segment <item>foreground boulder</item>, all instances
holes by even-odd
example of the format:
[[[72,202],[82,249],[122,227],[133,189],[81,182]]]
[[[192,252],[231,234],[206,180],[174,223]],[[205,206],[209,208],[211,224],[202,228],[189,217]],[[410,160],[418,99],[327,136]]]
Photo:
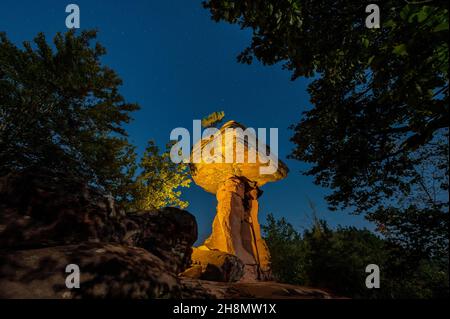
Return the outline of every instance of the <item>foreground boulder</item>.
[[[9,174],[0,178],[0,298],[83,298],[87,297],[104,298],[178,298],[211,297],[205,291],[180,282],[176,274],[183,271],[190,263],[191,247],[197,237],[197,226],[194,216],[183,210],[172,208],[126,214],[120,210],[111,197],[73,177],[64,174],[44,171],[26,171]],[[80,289],[67,289],[65,283],[65,267],[70,264],[75,264],[79,266],[81,276]]]
[[[218,299],[303,299],[343,299],[342,297],[336,296],[325,290],[308,287],[279,283],[271,281],[266,281],[240,282],[231,283],[208,281],[201,280],[185,277],[180,280],[185,284],[189,286],[192,291],[194,288],[198,291],[202,291]]]
[[[191,247],[197,238],[197,224],[193,215],[177,208],[165,208],[161,210],[137,212],[127,215],[117,207],[112,198],[76,179],[60,173],[26,171],[19,173],[12,173],[0,178],[0,249],[27,249],[76,244],[90,242],[116,243],[144,248],[166,262],[169,268],[175,273],[183,271],[190,263]]]
[[[11,173],[0,178],[0,248],[20,249],[52,246],[78,243],[83,242],[121,242],[125,235],[125,223],[120,222],[120,214],[114,205],[114,201],[97,190],[74,178],[56,173],[27,171],[18,173]]]
[[[191,267],[181,274],[183,276],[198,279],[222,282],[235,282],[241,279],[244,274],[244,264],[238,257],[218,250],[210,250],[195,248],[193,248],[192,257],[192,263]]]
[[[177,279],[160,259],[141,248],[112,244],[86,243],[78,245],[70,245],[27,250],[0,252],[0,298],[181,298],[181,288]],[[65,271],[68,264],[75,264],[79,266],[80,272],[80,289],[68,289],[64,283],[68,275]]]
[[[159,210],[129,214],[126,219],[127,225],[127,241],[132,245],[143,248],[166,261],[171,271],[175,273],[181,272],[189,266],[190,262],[192,249],[191,248],[197,237],[197,224],[194,216],[185,211],[174,208],[164,208]]]

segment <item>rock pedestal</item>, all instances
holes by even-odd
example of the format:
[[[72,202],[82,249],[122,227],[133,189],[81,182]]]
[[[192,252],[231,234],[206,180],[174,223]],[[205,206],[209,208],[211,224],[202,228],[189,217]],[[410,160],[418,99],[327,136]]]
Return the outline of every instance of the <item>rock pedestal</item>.
[[[218,250],[234,255],[241,259],[248,269],[254,269],[253,274],[249,276],[247,270],[247,277],[255,277],[254,279],[262,279],[266,277],[269,271],[269,265],[270,257],[269,252],[265,243],[261,236],[260,226],[258,220],[258,203],[257,198],[261,192],[256,185],[252,185],[252,183],[244,178],[231,176],[222,183],[219,187],[216,195],[218,202],[217,209],[217,213],[213,222],[212,232],[211,236],[207,239],[201,249]]]
[[[192,264],[189,269],[180,274],[183,277],[187,277],[205,280],[221,282],[237,282],[243,278],[245,266],[241,260],[237,256],[217,250],[209,250],[193,248],[192,257]]]

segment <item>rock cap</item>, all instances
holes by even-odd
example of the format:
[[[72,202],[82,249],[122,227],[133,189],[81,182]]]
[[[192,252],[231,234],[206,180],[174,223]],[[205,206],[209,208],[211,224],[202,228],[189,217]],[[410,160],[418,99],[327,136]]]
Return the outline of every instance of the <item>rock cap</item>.
[[[258,148],[259,142],[254,129],[247,130],[246,127],[235,121],[229,121],[222,126],[219,130],[208,139],[203,139],[197,142],[194,146],[191,155],[191,174],[195,183],[207,191],[215,194],[219,186],[225,181],[232,176],[244,177],[253,182],[259,187],[269,182],[273,182],[285,178],[289,171],[286,165],[271,152],[269,146],[262,144],[262,148],[265,152]],[[196,154],[202,154],[206,149],[207,156],[203,155],[199,163],[193,163],[194,152],[199,152]],[[226,163],[226,157],[227,151],[232,153],[234,156],[231,163]],[[218,154],[214,154],[214,145],[221,145],[221,152]],[[249,151],[256,155],[254,162],[249,163]],[[237,134],[236,129],[242,130],[244,134]],[[261,168],[270,173],[261,174]],[[238,161],[239,157],[244,160]]]

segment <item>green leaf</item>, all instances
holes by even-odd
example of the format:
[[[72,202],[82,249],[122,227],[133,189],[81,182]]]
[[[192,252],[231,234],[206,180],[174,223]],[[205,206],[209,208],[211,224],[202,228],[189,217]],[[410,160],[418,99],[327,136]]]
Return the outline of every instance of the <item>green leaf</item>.
[[[449,30],[449,25],[448,21],[441,23],[433,29],[433,32],[438,32],[442,31]]]
[[[395,46],[393,50],[393,53],[398,54],[396,55],[403,56],[408,55],[407,48],[405,44],[402,44]]]
[[[396,27],[397,26],[396,22],[392,19],[389,19],[389,20],[383,23],[383,27],[386,28],[390,28],[392,29]]]
[[[424,6],[420,11],[413,14],[408,18],[408,22],[410,23],[414,21],[414,18],[417,18],[417,21],[420,23],[426,20],[430,14],[431,12],[430,7],[426,6]]]
[[[427,10],[422,9],[417,15],[418,22],[422,22],[426,20],[428,18],[429,14],[429,12],[427,12]]]
[[[410,9],[411,9],[409,5],[406,5],[400,12],[400,18],[403,20],[407,20],[410,14]]]
[[[368,48],[369,46],[369,41],[368,39],[364,37],[363,39],[362,37],[362,43],[363,47]]]

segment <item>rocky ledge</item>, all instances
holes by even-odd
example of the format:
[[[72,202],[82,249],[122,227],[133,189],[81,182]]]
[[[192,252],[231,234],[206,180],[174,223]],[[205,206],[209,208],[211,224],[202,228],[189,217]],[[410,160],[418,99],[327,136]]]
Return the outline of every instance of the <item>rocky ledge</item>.
[[[191,262],[192,246],[197,238],[197,224],[193,215],[186,211],[172,208],[126,214],[118,208],[113,199],[100,191],[65,175],[46,172],[29,171],[9,174],[0,178],[0,298],[242,298],[331,298],[330,294],[323,291],[269,282],[242,282],[242,263],[234,257],[217,253],[215,263],[210,265],[201,263],[202,252],[197,250]],[[66,267],[70,264],[76,264],[80,270],[80,289],[69,289],[66,285]],[[189,276],[177,274],[187,272]]]

